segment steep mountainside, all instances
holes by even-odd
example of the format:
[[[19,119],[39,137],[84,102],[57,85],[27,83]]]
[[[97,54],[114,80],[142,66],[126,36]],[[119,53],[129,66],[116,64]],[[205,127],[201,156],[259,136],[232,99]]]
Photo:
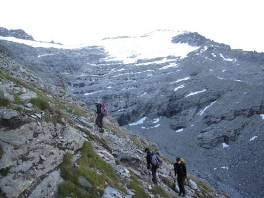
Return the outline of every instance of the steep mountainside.
[[[157,150],[156,144],[148,141],[145,137],[132,134],[127,130],[119,126],[115,119],[109,116],[104,118],[105,133],[100,133],[94,124],[95,116],[93,109],[88,109],[85,103],[78,100],[64,88],[37,77],[28,71],[24,65],[18,63],[8,57],[6,53],[0,52],[0,131],[0,198],[7,198],[23,197],[32,198],[63,198],[69,197],[88,198],[104,198],[117,197],[122,198],[137,197],[177,197],[178,187],[174,183],[172,160],[170,161],[160,153],[164,161],[162,165],[157,172],[159,181],[158,185],[153,185],[150,173],[147,169],[144,150],[146,147]],[[187,197],[203,197],[207,195],[220,198],[226,198],[227,196],[219,192],[189,173],[186,187]]]
[[[162,153],[172,160],[177,156],[185,156],[190,172],[206,180],[217,188],[222,190],[232,197],[263,197],[264,185],[261,177],[264,173],[263,168],[258,164],[264,164],[263,157],[263,146],[264,108],[263,104],[264,60],[264,54],[231,49],[228,45],[216,43],[196,33],[160,31],[137,38],[126,37],[108,38],[102,41],[102,45],[71,49],[64,49],[55,45],[48,48],[36,47],[0,39],[0,49],[13,59],[22,64],[37,76],[52,82],[61,83],[79,99],[91,107],[94,102],[101,101],[107,104],[109,113],[122,126],[126,127],[135,134],[142,134],[157,144]],[[148,51],[148,56],[144,56],[142,49]],[[165,34],[169,39],[162,39]],[[159,49],[158,53],[153,49]]]

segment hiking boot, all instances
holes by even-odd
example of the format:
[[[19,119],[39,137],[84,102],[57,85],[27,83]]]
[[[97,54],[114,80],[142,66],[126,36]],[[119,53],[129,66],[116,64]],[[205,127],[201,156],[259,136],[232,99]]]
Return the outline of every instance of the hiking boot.
[[[182,197],[185,197],[185,194],[182,194]]]
[[[181,193],[178,193],[179,196],[181,196]]]

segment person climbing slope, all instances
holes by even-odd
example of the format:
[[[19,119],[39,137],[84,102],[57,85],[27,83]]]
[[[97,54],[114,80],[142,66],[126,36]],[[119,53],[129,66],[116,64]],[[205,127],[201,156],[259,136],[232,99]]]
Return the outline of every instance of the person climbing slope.
[[[179,187],[180,191],[178,195],[184,197],[185,197],[185,193],[184,182],[187,177],[187,172],[185,164],[180,157],[177,157],[176,159],[176,163],[174,165],[175,179],[177,180]]]
[[[106,105],[104,104],[99,103],[95,103],[96,107],[96,111],[95,111],[97,115],[95,123],[96,123],[96,124],[99,128],[99,130],[100,132],[104,132],[103,125],[103,117],[106,116],[107,116],[107,112]]]
[[[156,174],[157,170],[163,162],[162,158],[159,157],[159,154],[153,151],[152,152],[148,149],[150,148],[145,148],[145,153],[147,154],[146,158],[147,162],[147,169],[150,169],[150,165],[151,165],[152,177],[152,182],[153,180],[154,184],[157,184],[158,182],[157,176]]]

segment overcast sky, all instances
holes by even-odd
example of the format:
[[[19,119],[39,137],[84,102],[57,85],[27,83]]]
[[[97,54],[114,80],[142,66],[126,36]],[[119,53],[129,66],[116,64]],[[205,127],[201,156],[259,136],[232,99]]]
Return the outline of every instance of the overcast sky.
[[[64,0],[0,0],[1,11],[0,14],[0,26],[9,29],[23,29],[36,40],[49,42],[52,41],[59,42],[65,45],[71,45],[90,42],[106,37],[112,36],[139,35],[158,29],[182,30],[197,32],[204,36],[217,42],[228,44],[234,49],[255,50],[259,52],[264,52],[264,31],[262,26],[264,17],[264,12],[261,0],[158,0]]]

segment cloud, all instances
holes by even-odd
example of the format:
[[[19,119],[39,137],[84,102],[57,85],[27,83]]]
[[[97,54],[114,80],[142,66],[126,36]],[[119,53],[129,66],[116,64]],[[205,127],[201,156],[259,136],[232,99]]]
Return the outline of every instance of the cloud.
[[[109,36],[142,34],[157,29],[165,29],[195,31],[217,42],[228,44],[233,48],[238,48],[251,50],[264,51],[264,46],[260,46],[260,43],[264,43],[263,32],[261,24],[264,14],[261,9],[261,1],[255,0],[250,1],[244,0],[238,1],[185,0],[186,1],[174,0],[166,0],[162,1],[154,0],[146,0],[142,1],[136,0],[100,0],[94,1],[78,0],[74,1],[70,0],[58,0],[54,1],[50,0],[43,1],[25,0],[9,0],[1,2],[1,7],[0,18],[5,19],[0,21],[0,27],[4,27],[10,29],[23,29],[29,34],[33,36],[35,40],[60,42],[66,44],[76,44]]]

